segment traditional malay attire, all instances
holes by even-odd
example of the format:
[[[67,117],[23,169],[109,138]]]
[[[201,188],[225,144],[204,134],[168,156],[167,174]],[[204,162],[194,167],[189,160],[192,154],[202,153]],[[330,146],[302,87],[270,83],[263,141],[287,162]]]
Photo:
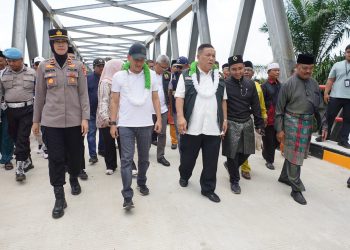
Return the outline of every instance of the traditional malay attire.
[[[318,108],[321,101],[321,96],[318,84],[313,78],[305,79],[300,78],[299,74],[294,74],[282,86],[278,98],[276,107],[275,126],[277,133],[284,131],[284,155],[285,159],[282,171],[278,181],[291,186],[292,190],[291,196],[299,203],[305,205],[306,201],[301,193],[305,188],[300,178],[301,166],[308,153],[314,118],[314,114],[318,113]],[[314,64],[314,57],[310,55],[299,54],[297,61],[298,64]]]
[[[241,191],[239,184],[240,177],[239,172],[239,167],[248,159],[249,155],[255,153],[254,125],[256,129],[260,129],[261,132],[264,127],[264,122],[261,115],[261,110],[257,90],[254,82],[242,76],[240,79],[236,79],[231,76],[225,80],[228,99],[227,100],[227,105],[228,125],[227,132],[224,138],[222,154],[227,157],[227,168],[230,176],[231,190],[238,195]],[[243,59],[239,54],[228,59],[229,66],[240,63],[243,64]],[[254,117],[254,124],[251,115],[252,113]]]

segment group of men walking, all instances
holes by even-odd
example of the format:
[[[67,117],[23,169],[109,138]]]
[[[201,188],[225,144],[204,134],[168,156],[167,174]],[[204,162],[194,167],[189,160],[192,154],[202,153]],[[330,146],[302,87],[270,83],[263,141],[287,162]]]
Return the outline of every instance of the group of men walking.
[[[147,171],[150,165],[149,154],[152,143],[157,146],[157,162],[165,166],[170,166],[170,162],[165,158],[166,132],[168,117],[173,119],[174,150],[179,144],[179,183],[181,187],[187,187],[199,154],[202,149],[203,168],[200,179],[201,194],[214,202],[220,202],[219,196],[215,193],[217,168],[221,145],[230,182],[230,188],[236,195],[241,193],[239,168],[242,167],[241,176],[247,179],[251,178],[248,158],[264,141],[262,154],[268,169],[274,170],[275,151],[282,143],[285,160],[279,181],[290,186],[292,190],[291,195],[297,203],[307,204],[302,194],[305,189],[300,177],[301,167],[308,151],[315,116],[320,117],[318,108],[322,99],[317,82],[311,78],[314,64],[314,56],[307,54],[298,55],[295,73],[284,83],[279,82],[279,64],[273,63],[268,65],[268,79],[262,85],[252,80],[254,73],[253,64],[249,61],[243,61],[242,55],[232,55],[223,66],[221,75],[216,64],[216,50],[211,44],[203,44],[198,47],[196,61],[189,65],[187,58],[181,57],[172,63],[166,55],[160,55],[153,64],[146,63],[147,55],[145,45],[134,43],[129,49],[126,62],[119,60],[105,61],[99,57],[93,62],[94,72],[87,76],[83,63],[69,56],[67,31],[63,29],[51,29],[49,35],[53,57],[36,65],[37,71],[24,66],[22,52],[14,48],[5,50],[3,54],[8,64],[1,72],[0,80],[3,102],[1,144],[2,161],[9,170],[13,148],[16,159],[16,181],[23,181],[26,177],[24,173],[33,167],[30,155],[30,130],[36,135],[43,131],[43,140],[48,150],[49,174],[56,201],[52,213],[53,218],[62,217],[67,206],[64,189],[66,170],[69,174],[72,195],[77,195],[81,193],[78,177],[85,174],[84,135],[88,136],[90,164],[98,162],[97,151],[104,156],[108,175],[113,174],[117,167],[115,138],[117,139],[121,166],[123,207],[128,210],[134,207],[132,183],[133,171],[137,170],[137,185],[141,195],[148,195],[150,191],[147,185]],[[322,124],[322,140],[326,140],[329,130],[325,120]],[[8,119],[8,133],[14,141],[15,148],[8,139],[3,143]],[[336,106],[344,105],[346,115],[347,100],[336,101]],[[98,127],[100,131],[99,146],[96,150],[96,133]],[[138,162],[134,164],[135,144],[137,148]],[[343,83],[346,89],[350,80],[345,79]],[[334,69],[330,76],[338,79]],[[344,65],[350,65],[350,46],[349,59]],[[326,98],[329,91],[329,85],[326,89]],[[346,142],[341,140],[341,145],[346,146]],[[346,132],[347,116],[344,127]],[[4,64],[1,58],[0,67]]]

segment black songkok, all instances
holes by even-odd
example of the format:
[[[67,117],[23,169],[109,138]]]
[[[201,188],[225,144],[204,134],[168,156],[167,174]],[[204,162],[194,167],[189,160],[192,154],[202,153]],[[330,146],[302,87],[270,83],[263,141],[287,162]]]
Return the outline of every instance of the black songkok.
[[[315,64],[315,59],[313,55],[309,54],[299,54],[297,59],[297,63],[300,64],[306,64],[308,65]]]
[[[4,56],[2,51],[0,49],[0,57],[6,58],[4,57],[6,56]]]
[[[171,66],[172,66],[177,63],[177,60],[175,59],[171,61]]]
[[[72,46],[69,46],[68,48],[68,52],[67,53],[75,54],[74,50]]]
[[[226,63],[222,65],[222,70],[227,67],[229,67],[229,65],[230,64]]]
[[[243,63],[243,59],[241,55],[235,55],[233,56],[228,58],[228,61],[229,67],[232,65],[240,63]]]
[[[253,65],[251,61],[245,61],[244,64],[245,67],[248,67],[253,69]]]

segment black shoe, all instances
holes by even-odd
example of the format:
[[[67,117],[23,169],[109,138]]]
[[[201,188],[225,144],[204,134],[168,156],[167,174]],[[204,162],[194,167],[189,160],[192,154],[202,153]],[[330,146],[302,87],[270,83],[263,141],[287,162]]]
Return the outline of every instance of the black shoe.
[[[168,162],[164,157],[162,157],[157,160],[158,162],[159,163],[163,165],[164,166],[168,166],[166,167],[170,166],[169,160]]]
[[[71,194],[74,195],[79,195],[81,192],[81,187],[79,183],[77,178],[73,178],[68,181],[70,181],[71,189]]]
[[[296,202],[302,205],[306,205],[307,203],[307,202],[303,196],[301,192],[296,191],[292,191],[291,194],[291,195]]]
[[[241,189],[238,183],[233,183],[235,184],[231,184],[231,190],[236,194],[241,194]]]
[[[172,147],[170,148],[174,150],[177,149],[177,144],[173,144],[170,146]]]
[[[202,191],[202,195],[207,197],[209,200],[217,203],[221,201],[218,195],[213,192],[214,193],[203,193]]]
[[[279,177],[278,182],[279,182],[283,183],[289,186],[291,186],[291,184],[289,180],[280,178]]]
[[[268,162],[265,164],[267,168],[271,170],[275,170],[275,168],[273,164]]]
[[[123,207],[125,210],[129,210],[133,208],[134,208],[134,202],[133,204],[132,198],[125,198],[124,200]]]
[[[228,172],[228,165],[226,160],[224,163],[225,170],[226,169]]]
[[[23,173],[16,173],[16,181],[21,182],[25,180],[26,180],[26,175]]]
[[[186,180],[182,178],[180,178],[179,183],[181,187],[187,187],[188,185],[188,180]]]
[[[94,156],[90,158],[89,161],[91,164],[94,164],[98,162],[98,160],[97,156]]]
[[[103,157],[105,156],[105,152],[103,151],[98,151],[98,155],[99,155]]]
[[[56,200],[55,203],[54,207],[52,211],[52,217],[56,219],[62,217],[64,214],[64,210],[67,206],[66,200],[65,199],[64,190],[62,186],[58,187],[54,187],[54,192]]]
[[[14,167],[11,161],[7,163],[6,162],[4,166],[5,170],[12,170]]]
[[[79,178],[82,180],[87,180],[88,178],[88,176],[84,169],[82,169],[79,174]]]
[[[347,182],[347,187],[350,188],[350,177]]]
[[[28,166],[24,168],[24,171],[25,173],[34,168],[34,166],[35,165],[32,164],[28,165]]]
[[[152,145],[157,146],[157,141],[152,141]]]
[[[139,189],[140,193],[145,196],[149,194],[149,190],[147,186],[146,185],[142,185],[137,187],[139,187]]]
[[[338,145],[348,149],[350,149],[350,144],[347,142],[338,142]]]

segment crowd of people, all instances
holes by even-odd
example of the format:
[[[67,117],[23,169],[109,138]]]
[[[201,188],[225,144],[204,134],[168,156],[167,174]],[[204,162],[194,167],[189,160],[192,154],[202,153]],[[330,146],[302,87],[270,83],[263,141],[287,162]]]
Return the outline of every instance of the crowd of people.
[[[200,178],[201,194],[214,202],[220,202],[220,197],[215,193],[218,162],[221,146],[233,194],[241,194],[240,177],[251,180],[251,167],[247,161],[250,155],[261,149],[266,167],[274,171],[275,149],[281,150],[285,159],[278,181],[290,186],[293,199],[300,204],[307,204],[302,193],[305,189],[301,177],[301,167],[308,153],[313,127],[318,126],[321,132],[318,142],[329,139],[333,122],[340,109],[343,108],[343,125],[338,145],[350,149],[348,141],[350,126],[350,45],[346,47],[344,61],[335,64],[331,70],[324,95],[324,101],[328,103],[326,115],[320,116],[319,107],[323,99],[318,84],[312,77],[315,60],[311,54],[299,54],[293,74],[283,84],[279,80],[280,66],[275,62],[268,65],[267,80],[261,84],[254,80],[254,67],[252,62],[243,60],[242,55],[233,55],[223,64],[220,72],[215,49],[211,44],[203,44],[198,47],[196,61],[190,63],[186,57],[180,57],[171,61],[167,55],[159,55],[155,61],[147,59],[146,46],[137,42],[130,47],[126,60],[96,58],[93,62],[93,72],[88,75],[84,64],[75,58],[74,52],[69,45],[67,31],[63,29],[53,29],[48,32],[53,57],[47,59],[36,57],[31,68],[23,64],[23,52],[15,48],[6,49],[0,53],[0,93],[2,97],[0,145],[1,157],[0,161],[8,171],[14,168],[11,161],[14,154],[16,162],[15,173],[16,181],[23,182],[26,178],[26,172],[34,167],[31,157],[30,136],[32,130],[38,144],[38,150],[48,161],[50,183],[53,187],[55,203],[52,213],[53,218],[61,218],[67,205],[64,189],[66,172],[68,172],[72,195],[79,195],[81,191],[79,179],[88,180],[88,174],[85,170],[85,153],[84,137],[87,136],[89,159],[89,164],[97,164],[99,156],[104,158],[107,175],[112,175],[117,169],[117,148],[119,153],[121,167],[123,206],[127,211],[134,207],[133,199],[132,178],[136,177],[138,190],[143,195],[148,195],[150,191],[147,185],[147,171],[150,164],[149,155],[151,144],[156,146],[157,162],[167,168],[171,165],[165,155],[167,128],[169,123],[172,150],[179,150],[179,186],[187,187],[201,149],[203,166]],[[137,149],[138,161],[134,163],[135,145]],[[96,144],[97,130],[99,138]]]

